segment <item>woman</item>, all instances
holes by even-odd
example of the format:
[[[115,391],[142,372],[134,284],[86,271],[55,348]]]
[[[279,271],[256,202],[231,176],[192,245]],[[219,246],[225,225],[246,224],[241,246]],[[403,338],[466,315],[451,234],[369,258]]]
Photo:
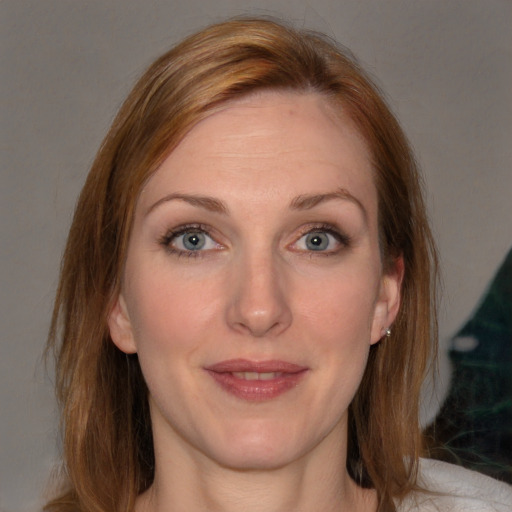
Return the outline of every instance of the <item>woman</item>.
[[[418,491],[426,485],[441,493],[452,491],[428,482],[429,474],[418,476],[422,442],[418,419],[419,392],[435,339],[434,293],[436,258],[413,157],[402,131],[371,82],[353,60],[320,35],[293,30],[273,21],[255,19],[224,22],[194,35],[157,60],[142,77],[122,107],[96,158],[79,200],[65,252],[49,343],[57,355],[57,391],[62,408],[65,486],[47,510],[111,511],[203,510],[412,510],[430,506]],[[497,486],[496,509],[505,502],[507,489]],[[442,497],[433,506],[448,506]]]

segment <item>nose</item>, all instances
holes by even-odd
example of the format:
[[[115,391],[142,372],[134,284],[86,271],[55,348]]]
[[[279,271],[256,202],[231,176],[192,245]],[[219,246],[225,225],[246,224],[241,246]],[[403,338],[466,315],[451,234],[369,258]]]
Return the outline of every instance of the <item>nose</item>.
[[[284,275],[279,273],[277,262],[270,256],[250,257],[239,263],[232,274],[230,300],[227,307],[227,320],[231,328],[243,334],[249,334],[254,337],[276,336],[284,331],[290,326],[292,319],[292,313],[287,299],[288,293]]]

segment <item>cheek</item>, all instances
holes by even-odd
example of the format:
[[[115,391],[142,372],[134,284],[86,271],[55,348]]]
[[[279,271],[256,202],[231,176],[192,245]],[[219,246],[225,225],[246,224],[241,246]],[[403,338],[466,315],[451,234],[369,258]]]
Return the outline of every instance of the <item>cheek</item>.
[[[315,397],[315,403],[322,412],[324,427],[329,428],[343,418],[358,389],[365,370],[371,344],[371,329],[376,295],[368,292],[376,287],[373,281],[366,280],[367,288],[361,292],[361,284],[364,280],[359,273],[358,275],[342,275],[319,283],[313,290],[304,288],[301,293],[303,313],[298,328],[314,366],[318,387],[326,392]]]
[[[354,272],[336,274],[330,279],[318,283],[313,293],[311,289],[302,291],[304,313],[301,331],[307,333],[308,347],[312,352],[313,357],[323,367],[322,376],[325,385],[330,391],[325,395],[325,407],[332,407],[335,402],[344,409],[348,406],[356,392],[365,370],[371,344],[371,333],[377,295],[377,284],[371,272]]]
[[[136,279],[132,279],[132,286],[129,295],[132,299],[128,306],[136,340],[139,345],[156,344],[173,345],[190,342],[195,338],[194,334],[202,330],[214,315],[217,307],[215,294],[211,282],[200,283],[185,279],[180,276],[154,268],[151,272],[140,273]]]
[[[187,363],[192,360],[198,348],[201,328],[208,321],[200,319],[200,310],[204,316],[207,312],[198,307],[197,294],[193,288],[163,278],[163,274],[156,271],[139,274],[136,279],[132,279],[129,296],[131,300],[127,301],[137,353],[143,374],[152,395],[158,402],[165,403],[169,397],[173,398],[180,393]]]
[[[127,305],[130,317],[135,345],[143,373],[147,381],[160,372],[163,361],[174,361],[179,352],[192,349],[191,337],[184,335],[195,327],[190,314],[190,303],[183,295],[173,291],[161,281],[149,275],[147,279],[141,278],[133,281],[129,296],[131,300],[127,299]]]
[[[312,286],[301,286],[301,291],[296,295],[300,297],[298,307],[311,325],[324,334],[324,339],[337,339],[341,344],[362,341],[369,341],[371,328],[377,296],[377,284],[375,279],[371,278],[371,273],[359,272],[334,274],[325,279],[319,280]]]

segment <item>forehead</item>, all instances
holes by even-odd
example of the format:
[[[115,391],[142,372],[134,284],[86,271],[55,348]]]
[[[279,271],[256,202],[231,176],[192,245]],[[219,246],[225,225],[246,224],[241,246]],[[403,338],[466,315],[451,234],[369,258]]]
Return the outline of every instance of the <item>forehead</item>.
[[[178,192],[226,196],[239,190],[250,190],[253,201],[299,195],[305,193],[325,193],[337,188],[344,188],[370,202],[376,202],[376,195],[367,145],[350,118],[340,108],[336,108],[320,95],[285,92],[263,92],[227,104],[192,128],[147,183],[140,198],[141,203],[157,200],[159,194]],[[368,205],[370,211],[374,205]]]

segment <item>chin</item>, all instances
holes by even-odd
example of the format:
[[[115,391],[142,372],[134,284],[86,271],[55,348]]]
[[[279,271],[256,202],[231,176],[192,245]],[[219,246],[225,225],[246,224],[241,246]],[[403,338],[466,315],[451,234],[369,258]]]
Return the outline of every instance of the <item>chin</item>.
[[[285,428],[281,425],[263,425],[258,422],[252,422],[252,425],[241,425],[235,430],[230,428],[215,445],[211,452],[211,457],[221,465],[236,470],[267,470],[278,469],[298,459],[307,451],[309,447],[305,440],[297,437],[289,428]]]
[[[222,453],[214,454],[219,465],[237,471],[267,471],[281,468],[291,463],[299,458],[299,456],[290,451],[267,445],[263,446],[255,444],[248,446],[239,446],[237,443]]]

